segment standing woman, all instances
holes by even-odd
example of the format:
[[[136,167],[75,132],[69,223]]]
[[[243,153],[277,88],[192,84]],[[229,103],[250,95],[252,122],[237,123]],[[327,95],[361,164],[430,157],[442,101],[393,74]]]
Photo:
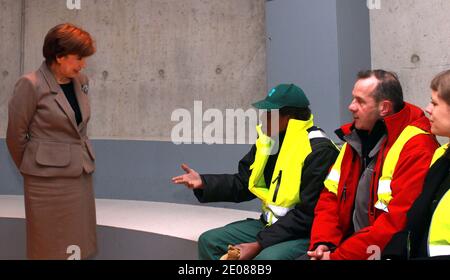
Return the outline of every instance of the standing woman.
[[[8,114],[7,145],[12,158],[23,176],[24,184],[27,242],[27,255],[29,259],[48,259],[89,258],[96,253],[96,217],[92,178],[95,157],[86,132],[90,114],[88,95],[88,78],[80,72],[86,65],[86,58],[96,53],[93,40],[89,33],[76,26],[67,23],[55,26],[46,35],[43,48],[45,60],[37,71],[21,77],[15,85],[14,93],[9,103]]]
[[[421,194],[414,203],[407,215],[407,224],[405,230],[395,235],[383,253],[385,258],[407,259],[428,258],[450,259],[450,217],[449,213],[450,205],[450,155],[449,144],[446,144],[436,150],[429,171],[425,180],[423,190]],[[431,128],[431,132],[436,135],[450,138],[450,69],[436,75],[432,81],[430,86],[431,90],[431,100],[429,105],[427,106],[426,111],[430,116]]]

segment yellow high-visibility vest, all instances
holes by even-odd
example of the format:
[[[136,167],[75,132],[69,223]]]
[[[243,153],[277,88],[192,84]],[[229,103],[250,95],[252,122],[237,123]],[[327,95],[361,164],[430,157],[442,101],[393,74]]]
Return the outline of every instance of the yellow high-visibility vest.
[[[389,213],[388,206],[392,198],[391,182],[395,168],[399,159],[400,154],[403,148],[408,141],[415,136],[421,134],[428,134],[427,132],[414,126],[407,126],[402,132],[392,146],[387,154],[383,164],[381,176],[379,180],[377,193],[378,199],[374,207]],[[339,183],[341,174],[342,161],[348,144],[345,143],[335,163],[325,181],[324,184],[328,191],[333,192],[337,197]]]
[[[436,150],[434,154],[431,162],[430,167],[441,157],[444,155],[448,148],[449,144],[448,142],[447,144],[443,145]]]
[[[321,137],[327,137],[323,132],[315,130],[310,133],[307,130],[313,127],[313,115],[308,121],[304,121],[292,119],[289,121],[284,140],[283,141],[272,176],[270,187],[267,187],[264,178],[264,169],[267,163],[268,158],[274,147],[274,141],[262,132],[261,125],[257,126],[258,138],[256,142],[256,153],[254,163],[250,166],[251,174],[248,189],[262,201],[262,210],[268,225],[275,223],[279,218],[283,216],[297,204],[300,203],[300,192],[302,169],[306,158],[312,151],[310,143],[310,139]]]
[[[429,256],[450,255],[450,221],[448,213],[448,209],[450,209],[450,190],[446,192],[446,193],[439,202],[433,214],[429,231],[428,240],[428,252]],[[443,155],[447,151],[449,143],[437,149],[433,157],[432,164]]]

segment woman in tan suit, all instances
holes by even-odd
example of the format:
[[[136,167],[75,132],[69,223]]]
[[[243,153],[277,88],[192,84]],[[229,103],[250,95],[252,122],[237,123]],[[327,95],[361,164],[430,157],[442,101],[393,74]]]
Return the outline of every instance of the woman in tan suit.
[[[89,33],[71,24],[60,24],[49,31],[45,38],[43,53],[45,60],[38,70],[20,78],[16,84],[8,109],[7,145],[11,156],[24,178],[24,187],[27,237],[27,256],[31,259],[51,259],[90,258],[96,253],[96,217],[92,178],[95,157],[86,132],[90,114],[88,95],[88,79],[80,72],[86,66],[86,58],[96,53],[94,43]]]

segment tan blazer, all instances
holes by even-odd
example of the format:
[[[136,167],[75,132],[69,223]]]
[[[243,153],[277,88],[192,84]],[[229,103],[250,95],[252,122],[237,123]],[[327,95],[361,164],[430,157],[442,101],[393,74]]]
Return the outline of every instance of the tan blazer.
[[[52,73],[44,62],[37,71],[20,78],[16,84],[13,95],[9,103],[8,112],[8,124],[6,141],[12,158],[22,174],[44,177],[79,177],[83,171],[89,174],[93,172],[95,167],[94,163],[95,157],[91,144],[86,134],[87,126],[90,116],[90,108],[88,98],[88,78],[81,74],[73,80],[76,95],[82,115],[82,123],[77,126],[74,112],[66,98],[61,88],[57,83]]]

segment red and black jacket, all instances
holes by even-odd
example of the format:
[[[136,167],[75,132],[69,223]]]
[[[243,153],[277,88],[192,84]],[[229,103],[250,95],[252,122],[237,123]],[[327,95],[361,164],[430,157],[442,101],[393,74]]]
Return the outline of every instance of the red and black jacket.
[[[371,256],[373,245],[382,250],[392,237],[396,233],[404,228],[406,221],[406,214],[409,209],[422,190],[423,183],[435,150],[439,145],[432,134],[419,134],[407,142],[403,148],[396,166],[391,183],[392,197],[389,206],[389,212],[385,212],[374,207],[377,200],[378,179],[380,178],[384,159],[392,146],[403,130],[410,125],[415,126],[430,133],[430,123],[421,109],[405,102],[405,107],[399,112],[383,119],[387,131],[387,135],[378,154],[375,159],[376,163],[370,187],[370,197],[368,207],[369,225],[355,233],[353,229],[352,219],[357,188],[362,169],[361,159],[356,151],[349,145],[343,158],[340,178],[337,195],[324,188],[315,210],[315,215],[311,235],[311,250],[322,244],[326,244],[333,248],[333,252],[329,255],[331,259],[367,259]],[[341,135],[348,135],[353,129],[353,124],[347,124],[340,129]]]

